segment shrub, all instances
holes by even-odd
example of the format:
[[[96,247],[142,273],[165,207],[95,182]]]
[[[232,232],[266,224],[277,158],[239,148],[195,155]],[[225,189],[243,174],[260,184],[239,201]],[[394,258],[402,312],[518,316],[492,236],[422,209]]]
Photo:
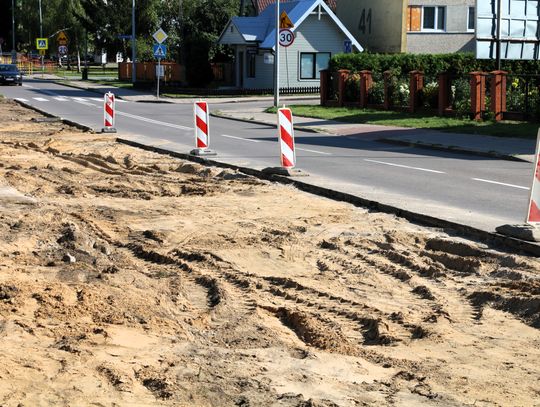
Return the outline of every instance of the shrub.
[[[425,84],[420,94],[420,99],[422,106],[432,108],[437,108],[438,104],[438,100],[439,86],[437,82],[430,82]]]
[[[337,54],[332,57],[330,64],[330,70],[346,69],[357,71],[368,69],[378,74],[391,69],[398,76],[416,70],[422,71],[428,76],[436,77],[439,73],[446,72],[453,74],[467,74],[473,71],[482,71],[489,72],[496,69],[495,61],[489,60],[476,60],[474,53],[430,54],[376,54],[364,52],[349,54]],[[516,74],[537,74],[540,70],[540,61],[533,61],[503,60],[501,64],[501,69]]]
[[[368,103],[370,104],[381,105],[384,103],[384,81],[381,79],[377,79],[379,80],[374,80],[372,87],[369,89],[368,94]]]

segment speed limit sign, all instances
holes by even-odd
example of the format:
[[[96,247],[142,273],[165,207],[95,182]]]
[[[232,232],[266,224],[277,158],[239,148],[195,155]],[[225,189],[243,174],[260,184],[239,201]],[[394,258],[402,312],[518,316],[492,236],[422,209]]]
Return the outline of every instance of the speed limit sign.
[[[284,47],[288,47],[292,45],[294,42],[295,37],[293,32],[289,29],[281,29],[279,35],[279,44]]]

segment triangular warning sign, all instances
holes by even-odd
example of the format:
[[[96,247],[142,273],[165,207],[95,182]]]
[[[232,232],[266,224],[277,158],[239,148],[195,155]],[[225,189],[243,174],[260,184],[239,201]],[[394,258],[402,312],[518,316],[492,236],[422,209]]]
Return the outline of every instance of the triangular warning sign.
[[[289,28],[294,28],[294,25],[285,11],[283,11],[280,16],[280,28],[283,29],[287,29],[285,28],[291,29]]]
[[[68,40],[67,36],[64,31],[62,31],[58,34],[57,39],[57,41],[60,42],[67,42]]]

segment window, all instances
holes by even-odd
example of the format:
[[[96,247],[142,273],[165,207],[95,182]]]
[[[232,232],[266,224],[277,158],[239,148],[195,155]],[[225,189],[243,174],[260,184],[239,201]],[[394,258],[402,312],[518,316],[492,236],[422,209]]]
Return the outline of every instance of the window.
[[[320,70],[327,69],[331,55],[330,53],[301,53],[300,58],[300,79],[320,79]]]
[[[254,53],[249,53],[248,51],[246,63],[247,65],[246,69],[248,78],[255,78],[256,74],[256,54]]]
[[[474,31],[475,29],[475,7],[468,7],[468,23],[467,30],[470,31]]]
[[[436,30],[443,31],[445,28],[445,7],[440,6],[436,7],[429,7],[425,6],[423,9],[422,30]]]
[[[407,31],[411,32],[418,31],[444,31],[446,26],[446,7],[442,6],[409,6],[407,10]]]

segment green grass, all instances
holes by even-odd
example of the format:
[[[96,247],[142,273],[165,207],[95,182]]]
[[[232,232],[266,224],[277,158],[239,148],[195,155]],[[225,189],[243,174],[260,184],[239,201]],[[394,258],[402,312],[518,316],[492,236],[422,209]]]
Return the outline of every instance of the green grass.
[[[333,120],[341,122],[392,126],[429,129],[433,129],[445,132],[489,135],[494,136],[536,139],[539,124],[535,123],[511,121],[503,121],[499,122],[491,121],[478,122],[465,118],[439,117],[419,113],[413,114],[401,112],[339,107],[325,107],[314,105],[291,105],[290,107],[296,116]],[[275,113],[275,108],[268,108],[268,112]]]

